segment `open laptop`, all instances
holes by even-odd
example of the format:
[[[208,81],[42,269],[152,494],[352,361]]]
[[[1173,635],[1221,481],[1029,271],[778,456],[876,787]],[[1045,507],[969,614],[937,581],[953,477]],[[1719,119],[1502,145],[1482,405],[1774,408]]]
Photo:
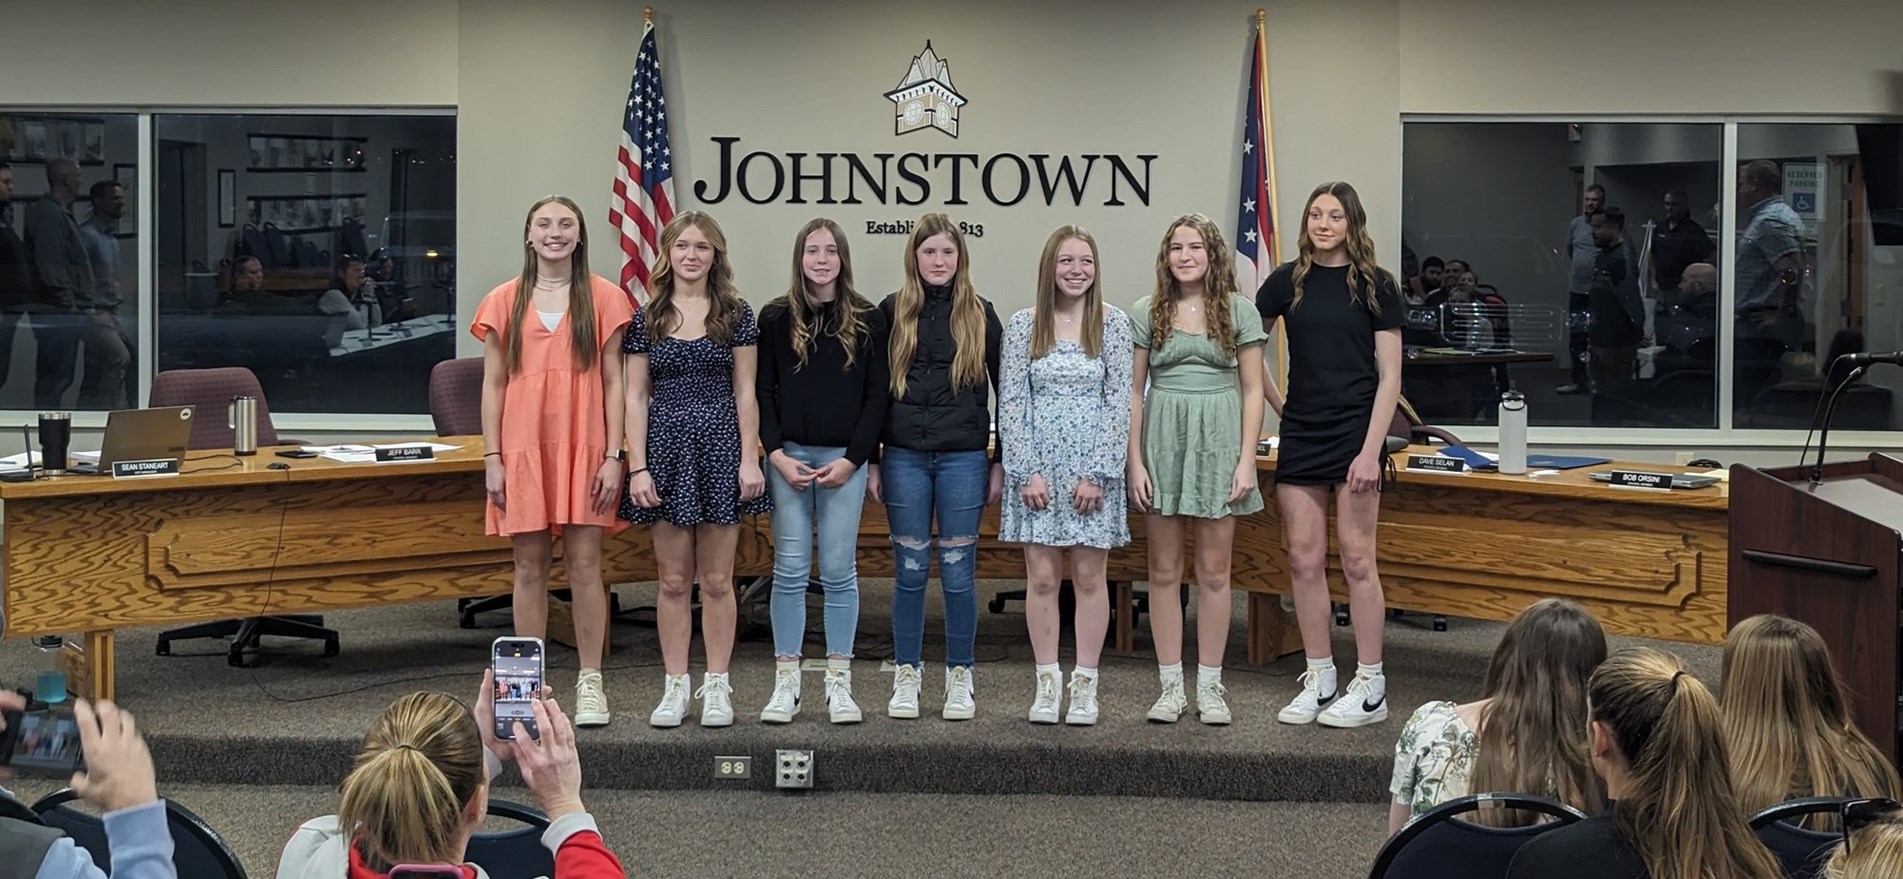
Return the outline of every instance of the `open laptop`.
[[[109,412],[98,461],[75,461],[70,473],[109,473],[113,464],[121,461],[183,459],[188,448],[192,425],[193,406],[114,410]]]

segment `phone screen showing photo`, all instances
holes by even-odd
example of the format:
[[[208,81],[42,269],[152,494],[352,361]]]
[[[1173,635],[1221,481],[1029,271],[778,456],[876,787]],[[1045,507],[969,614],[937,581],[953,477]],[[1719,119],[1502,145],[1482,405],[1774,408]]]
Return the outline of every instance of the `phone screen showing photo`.
[[[11,745],[4,760],[14,771],[59,777],[64,777],[78,770],[84,761],[78,725],[70,710],[54,709],[41,709],[8,715],[6,736]]]
[[[493,663],[494,677],[495,735],[501,739],[514,738],[513,727],[518,721],[534,736],[538,736],[532,705],[544,686],[543,644],[538,638],[500,638],[494,644]]]

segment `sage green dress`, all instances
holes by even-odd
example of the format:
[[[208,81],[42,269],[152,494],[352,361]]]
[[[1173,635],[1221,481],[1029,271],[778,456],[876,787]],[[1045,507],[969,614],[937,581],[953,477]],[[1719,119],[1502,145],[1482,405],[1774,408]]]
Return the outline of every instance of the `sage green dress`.
[[[1148,354],[1149,385],[1144,402],[1142,453],[1153,487],[1152,511],[1162,515],[1210,518],[1249,514],[1263,510],[1263,499],[1257,486],[1233,504],[1227,502],[1233,474],[1241,458],[1242,400],[1236,358],[1224,358],[1220,346],[1205,334],[1173,330],[1163,345]],[[1260,356],[1251,347],[1267,340],[1257,307],[1244,296],[1231,294],[1230,302],[1233,330],[1240,357]],[[1143,297],[1129,311],[1135,347],[1151,348],[1151,297]],[[1247,450],[1252,461],[1256,450]]]

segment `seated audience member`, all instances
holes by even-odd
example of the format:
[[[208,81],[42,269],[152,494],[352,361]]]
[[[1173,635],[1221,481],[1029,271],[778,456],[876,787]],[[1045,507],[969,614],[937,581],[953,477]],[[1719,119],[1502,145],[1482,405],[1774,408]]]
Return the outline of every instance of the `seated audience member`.
[[[316,306],[319,313],[343,316],[345,328],[349,330],[361,330],[382,324],[382,308],[374,292],[374,286],[366,282],[364,261],[360,257],[345,254],[336,260],[329,288],[319,299]]]
[[[1440,804],[1476,792],[1517,792],[1551,797],[1593,815],[1604,808],[1604,794],[1589,757],[1586,690],[1588,680],[1607,654],[1606,639],[1598,621],[1572,600],[1549,598],[1536,602],[1519,613],[1507,627],[1489,662],[1481,699],[1470,703],[1428,702],[1414,712],[1396,744],[1389,826],[1392,834],[1413,817]],[[1496,813],[1482,811],[1474,820],[1496,823]]]
[[[264,295],[264,287],[265,275],[261,260],[257,256],[242,255],[235,258],[231,263],[231,275],[227,289],[220,301],[219,305],[236,304],[247,304],[255,301]]]
[[[1429,256],[1423,261],[1420,272],[1413,289],[1412,304],[1419,304],[1442,287],[1445,267],[1444,261],[1439,256]]]
[[[0,866],[0,875],[30,875],[37,879],[149,879],[175,879],[174,850],[164,802],[157,796],[154,765],[130,713],[122,711],[110,702],[102,702],[96,707],[81,699],[74,706],[86,769],[73,777],[70,787],[105,811],[103,820],[108,840],[110,875],[98,868],[89,853],[56,829],[0,817],[0,851],[10,855]],[[26,706],[19,694],[0,691],[0,709],[19,710]]]
[[[415,302],[403,293],[404,287],[397,275],[397,265],[386,249],[379,249],[365,266],[370,285],[374,285],[374,295],[381,308],[384,321],[391,322],[407,320],[416,317],[418,313]]]
[[[580,768],[571,722],[553,700],[537,700],[532,704],[540,738],[531,738],[519,723],[512,742],[494,739],[494,673],[486,673],[475,713],[447,695],[421,692],[400,698],[383,713],[367,734],[352,773],[343,781],[339,814],[307,821],[286,844],[276,875],[280,879],[383,879],[398,864],[459,865],[464,879],[488,879],[482,868],[463,863],[466,845],[487,814],[489,788],[507,758],[515,759],[524,781],[553,824],[541,840],[555,854],[556,875],[565,879],[620,879],[624,874],[580,800]]]
[[[1517,853],[1507,875],[1512,879],[1781,879],[1782,867],[1751,831],[1731,781],[1718,700],[1675,656],[1646,648],[1628,648],[1613,654],[1592,676],[1588,691],[1592,761],[1605,786],[1611,806],[1605,813],[1547,832],[1526,843]]]
[[[1814,796],[1903,798],[1903,785],[1894,766],[1853,721],[1843,687],[1822,636],[1806,623],[1766,613],[1740,622],[1728,635],[1723,648],[1721,697],[1732,773],[1741,806],[1748,814],[1790,799]],[[1834,818],[1821,817],[1812,827],[1831,826]]]
[[[1844,843],[1833,853],[1822,874],[1827,879],[1893,879],[1903,875],[1903,809],[1895,801],[1851,804],[1850,808],[1852,829],[1846,834]],[[1867,824],[1856,826],[1856,811],[1871,808],[1883,810]]]

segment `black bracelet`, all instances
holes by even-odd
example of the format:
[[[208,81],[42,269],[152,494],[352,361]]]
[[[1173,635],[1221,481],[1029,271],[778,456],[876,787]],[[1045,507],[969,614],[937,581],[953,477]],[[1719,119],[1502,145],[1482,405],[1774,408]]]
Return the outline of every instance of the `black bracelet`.
[[[640,473],[648,472],[649,468],[644,466],[640,468],[631,470],[627,475],[631,477]]]
[[[499,452],[488,452],[484,454],[484,458],[492,456],[500,457],[503,454]]]

